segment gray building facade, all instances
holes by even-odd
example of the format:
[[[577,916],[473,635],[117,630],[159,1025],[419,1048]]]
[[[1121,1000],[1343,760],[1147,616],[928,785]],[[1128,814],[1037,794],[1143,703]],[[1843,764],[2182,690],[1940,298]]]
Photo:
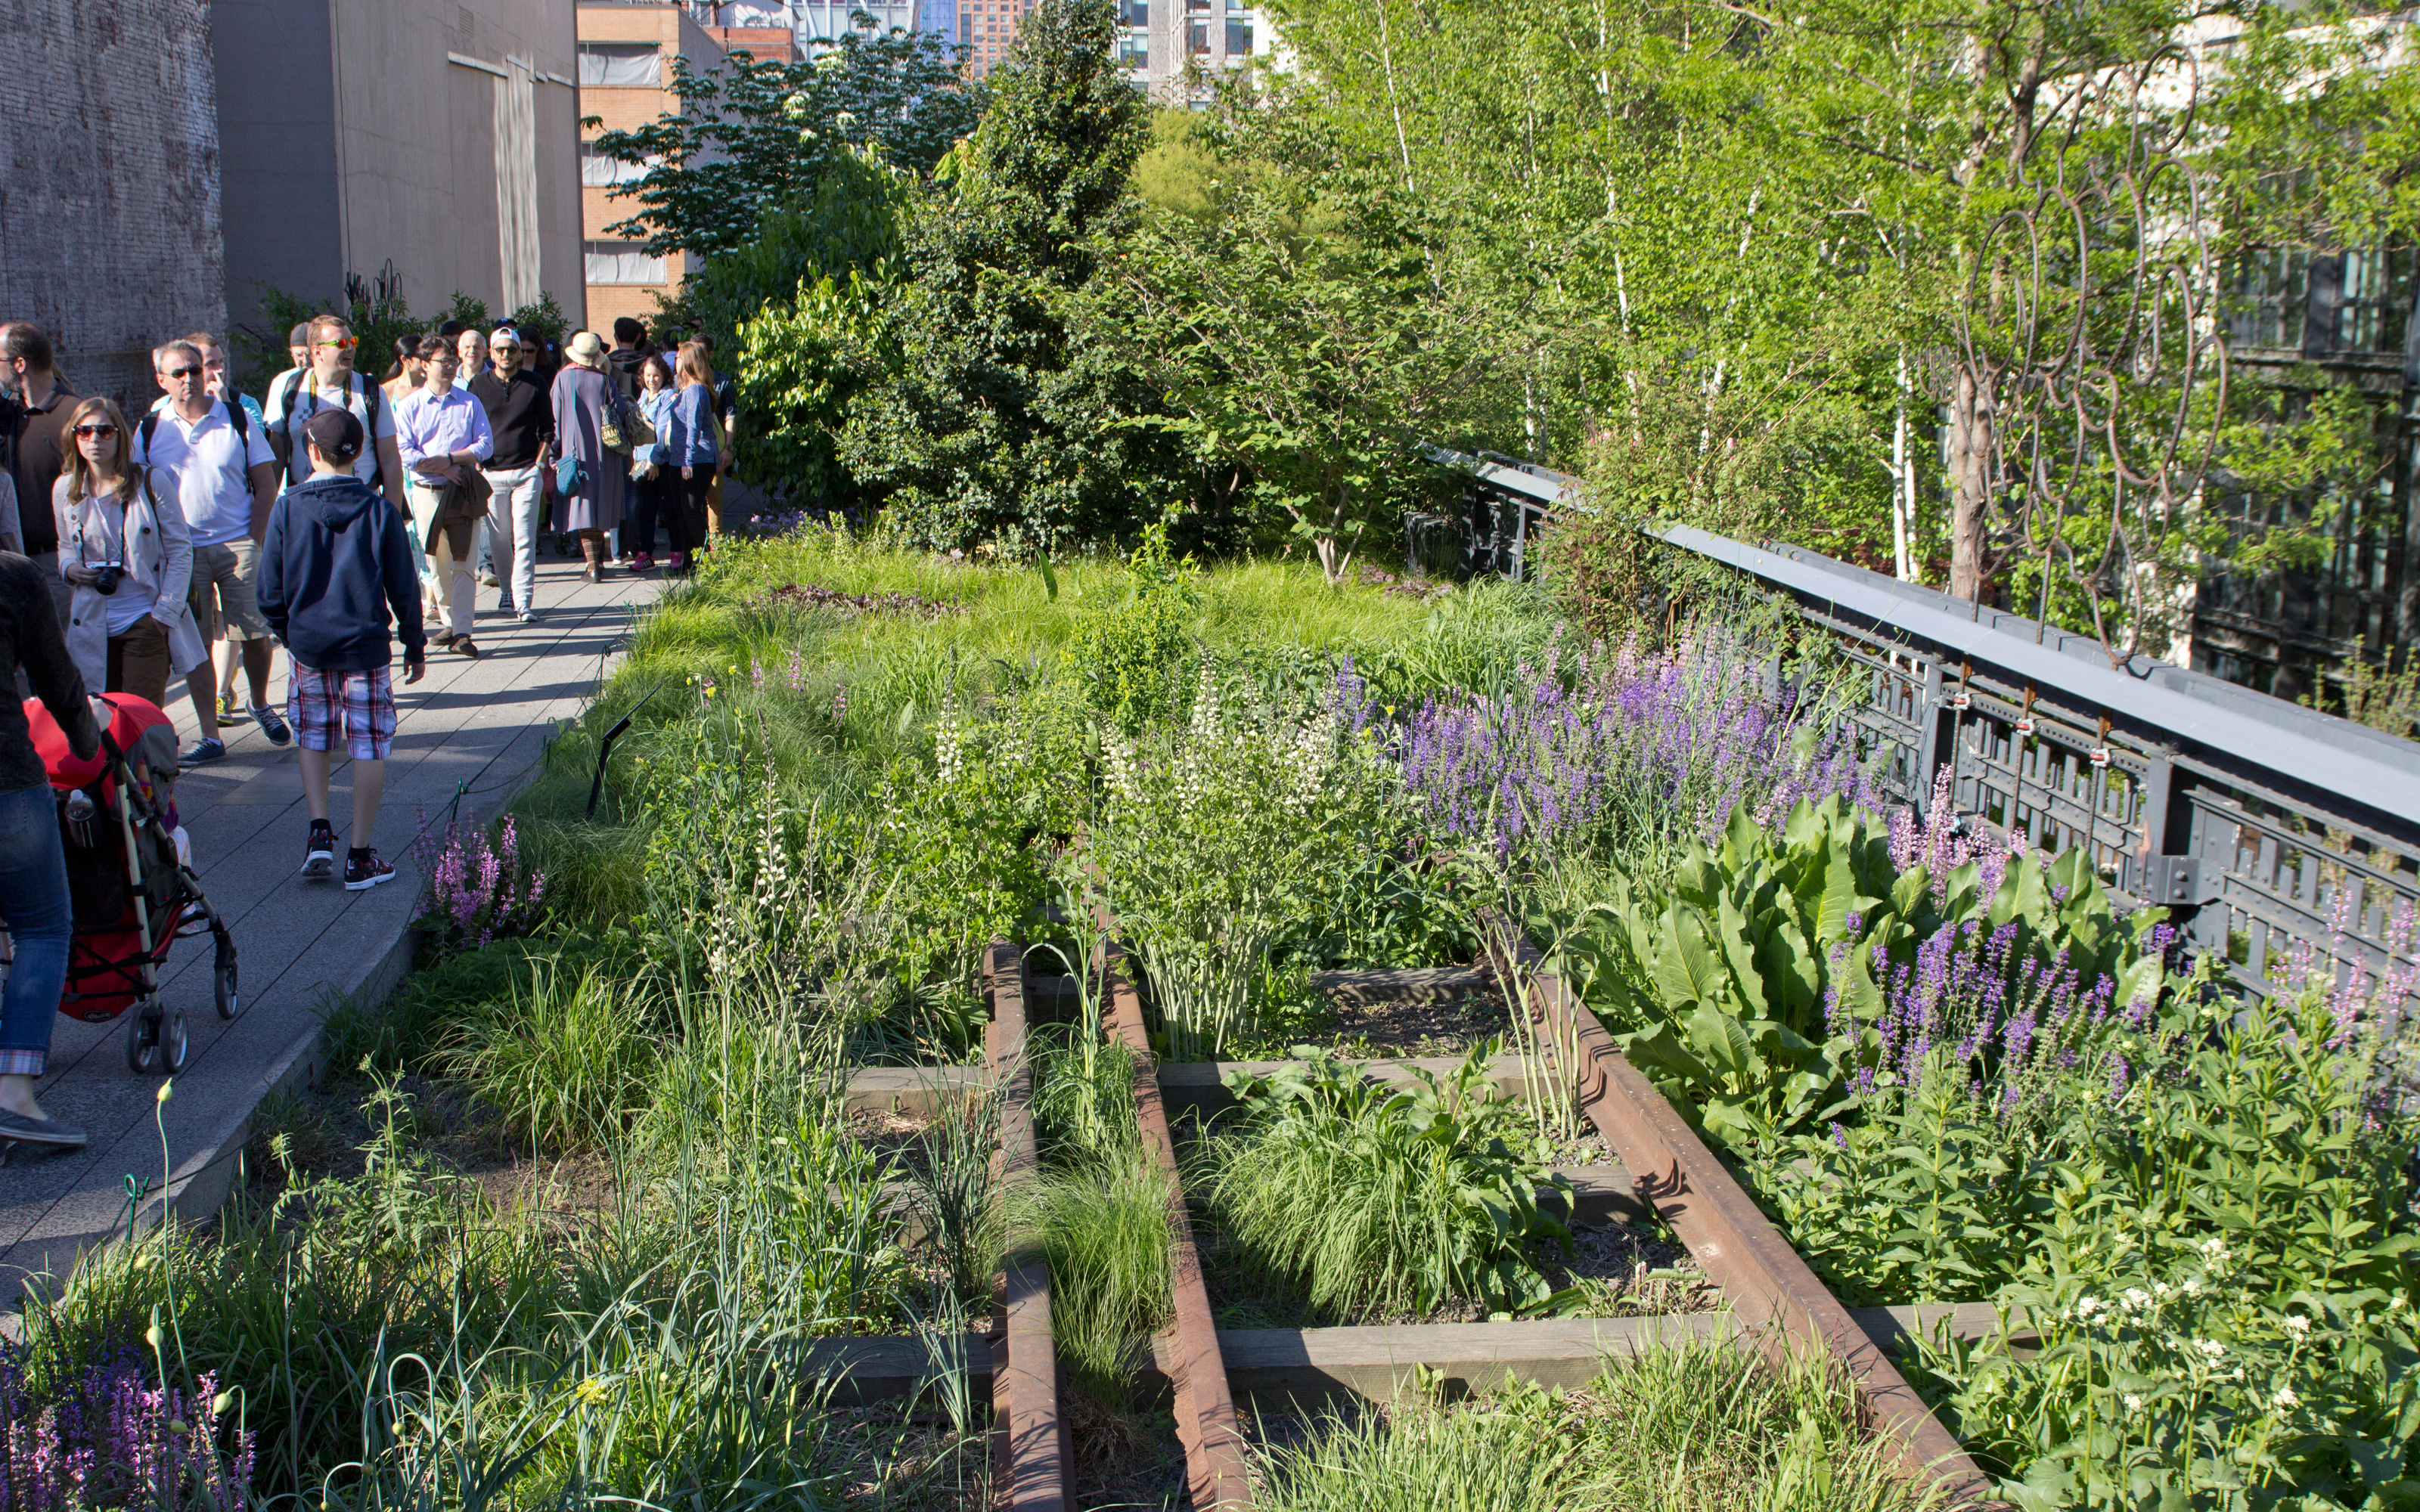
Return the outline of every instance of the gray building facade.
[[[222,159],[207,0],[17,0],[0,9],[0,116],[8,122],[0,184],[0,319],[30,319],[52,333],[70,386],[80,393],[145,399],[153,391],[147,350],[165,336],[221,326],[225,316],[222,212]]]

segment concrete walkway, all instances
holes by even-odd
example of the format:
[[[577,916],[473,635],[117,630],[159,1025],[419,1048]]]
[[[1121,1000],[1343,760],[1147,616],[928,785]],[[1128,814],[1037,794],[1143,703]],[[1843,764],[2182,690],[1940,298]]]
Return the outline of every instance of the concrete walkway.
[[[396,687],[399,720],[376,840],[400,874],[395,882],[360,893],[298,876],[308,823],[293,746],[274,748],[252,723],[228,732],[228,758],[186,773],[177,794],[205,889],[234,933],[245,1002],[237,1020],[222,1023],[213,1008],[211,944],[207,934],[175,946],[163,991],[170,1006],[183,1008],[193,1041],[189,1062],[164,1109],[155,1103],[162,1077],[134,1075],[125,1065],[126,1017],[103,1026],[58,1019],[42,1103],[93,1134],[87,1149],[65,1157],[17,1149],[0,1164],[0,1308],[12,1307],[29,1276],[66,1273],[82,1248],[125,1224],[129,1173],[159,1188],[164,1166],[156,1113],[164,1117],[174,1199],[188,1216],[214,1208],[228,1187],[253,1109],[265,1092],[315,1075],[317,1010],[334,994],[386,991],[409,965],[408,925],[421,884],[407,851],[423,810],[434,824],[464,785],[465,810],[492,815],[538,763],[552,723],[577,715],[626,640],[634,609],[659,590],[661,579],[615,574],[600,586],[586,586],[577,564],[542,555],[537,597],[543,622],[525,627],[493,609],[496,589],[479,591],[478,661],[434,652],[424,682]],[[339,757],[330,804],[342,843],[349,820],[349,767]],[[179,697],[173,710],[187,742],[194,733],[191,706]],[[284,695],[283,652],[273,693]]]

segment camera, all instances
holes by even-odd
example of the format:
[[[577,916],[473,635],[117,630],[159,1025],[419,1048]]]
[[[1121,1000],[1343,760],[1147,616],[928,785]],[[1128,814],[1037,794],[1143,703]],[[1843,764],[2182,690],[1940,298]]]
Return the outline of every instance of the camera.
[[[97,564],[92,569],[95,575],[93,586],[98,593],[105,596],[114,594],[122,580],[123,563],[115,560]]]

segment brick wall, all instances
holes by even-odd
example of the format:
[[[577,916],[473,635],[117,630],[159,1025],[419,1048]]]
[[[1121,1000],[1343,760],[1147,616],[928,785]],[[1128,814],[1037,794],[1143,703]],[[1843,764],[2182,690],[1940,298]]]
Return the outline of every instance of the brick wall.
[[[0,158],[0,319],[30,319],[52,332],[72,388],[149,403],[149,347],[195,328],[220,328],[225,319],[216,96],[206,0],[11,0],[0,20],[0,118],[9,122]]]

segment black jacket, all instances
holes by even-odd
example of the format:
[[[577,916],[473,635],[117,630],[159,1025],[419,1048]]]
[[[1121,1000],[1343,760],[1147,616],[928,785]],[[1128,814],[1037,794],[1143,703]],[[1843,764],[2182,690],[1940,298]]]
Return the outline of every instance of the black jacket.
[[[67,735],[71,750],[80,758],[89,758],[99,748],[100,729],[92,715],[81,675],[68,653],[48,586],[48,575],[25,557],[0,553],[0,676],[13,688],[15,671],[22,666],[33,689]],[[0,699],[0,792],[15,792],[47,783],[46,768],[33,745],[24,710],[12,692]]]

